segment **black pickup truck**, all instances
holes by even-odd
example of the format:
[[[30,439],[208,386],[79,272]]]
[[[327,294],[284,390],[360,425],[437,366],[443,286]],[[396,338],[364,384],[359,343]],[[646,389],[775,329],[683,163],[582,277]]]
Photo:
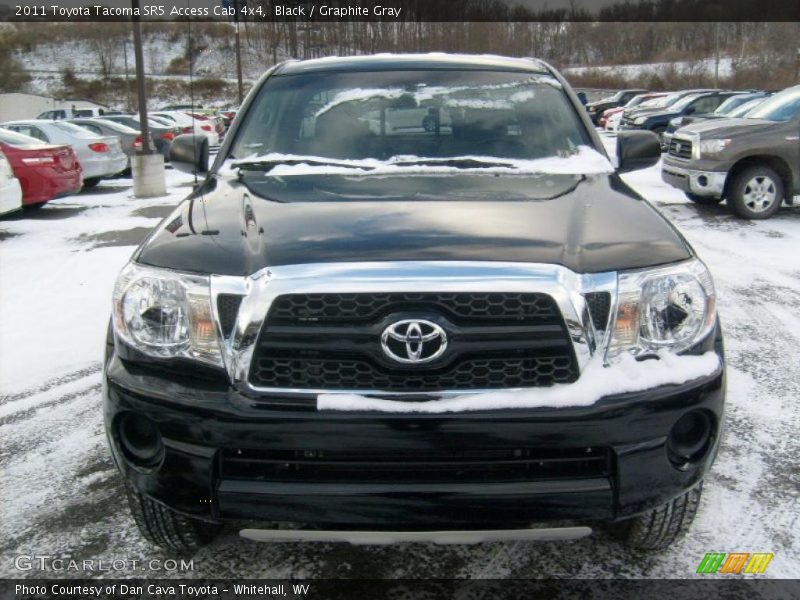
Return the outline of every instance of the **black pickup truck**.
[[[724,407],[724,361],[712,279],[704,265],[670,223],[620,178],[619,173],[656,164],[660,156],[658,140],[651,132],[622,133],[613,165],[574,92],[557,71],[539,60],[448,55],[381,55],[285,62],[268,71],[249,93],[210,169],[206,139],[179,135],[170,150],[173,167],[200,174],[197,187],[145,240],[116,280],[104,371],[104,415],[112,455],[124,477],[132,513],[145,538],[182,551],[207,543],[226,522],[248,539],[338,541],[362,543],[572,539],[604,526],[637,548],[664,548],[687,529],[697,511],[703,480],[718,450]]]

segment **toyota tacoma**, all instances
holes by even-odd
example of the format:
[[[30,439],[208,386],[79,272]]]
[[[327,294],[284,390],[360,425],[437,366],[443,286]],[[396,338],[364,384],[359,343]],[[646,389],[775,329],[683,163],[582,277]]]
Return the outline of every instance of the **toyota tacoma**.
[[[199,176],[194,190],[142,243],[116,280],[104,371],[104,416],[112,455],[124,478],[133,518],[146,539],[182,551],[208,543],[225,523],[254,541],[307,540],[365,543],[572,539],[603,527],[638,548],[662,549],[686,531],[698,508],[702,485],[720,444],[724,399],[724,361],[712,276],[669,221],[619,177],[624,172],[657,164],[659,139],[650,132],[623,132],[614,157],[609,157],[576,95],[558,72],[538,60],[436,54],[367,56],[284,62],[269,70],[249,93],[212,165],[203,136],[179,135],[171,148],[172,165]]]

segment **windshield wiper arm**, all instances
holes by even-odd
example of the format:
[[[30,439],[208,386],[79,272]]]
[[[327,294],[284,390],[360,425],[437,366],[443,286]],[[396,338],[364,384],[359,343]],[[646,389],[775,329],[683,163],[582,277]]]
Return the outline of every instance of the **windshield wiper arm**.
[[[254,170],[264,172],[268,172],[273,168],[277,166],[292,166],[299,165],[347,167],[357,169],[365,169],[370,170],[375,168],[369,165],[357,165],[333,160],[329,161],[313,158],[297,158],[253,160],[244,159],[233,163],[231,167],[243,170]]]
[[[486,160],[466,157],[462,158],[454,157],[456,158],[423,158],[412,160],[403,160],[390,163],[396,166],[445,166],[462,169],[507,167],[512,168],[516,166],[513,161],[500,159],[498,160]]]

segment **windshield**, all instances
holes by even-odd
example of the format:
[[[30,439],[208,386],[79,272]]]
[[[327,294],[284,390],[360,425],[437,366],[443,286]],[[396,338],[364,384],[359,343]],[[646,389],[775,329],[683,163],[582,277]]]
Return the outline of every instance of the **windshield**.
[[[74,137],[81,138],[96,138],[101,137],[84,128],[74,124],[61,121],[57,121],[52,123],[53,126],[69,134]]]
[[[466,157],[484,159],[514,159],[565,158],[593,148],[587,133],[558,81],[546,75],[510,72],[441,70],[437,71],[395,71],[375,73],[332,73],[280,76],[269,79],[248,111],[229,156],[239,159],[256,156],[313,157],[323,160],[373,160],[394,165],[424,158],[439,161]]]
[[[625,108],[631,108],[640,105],[644,106],[645,100],[646,102],[647,97],[643,95],[639,95],[632,97],[625,106]]]
[[[727,115],[736,108],[741,105],[748,102],[753,99],[753,97],[745,94],[741,94],[732,96],[721,103],[714,112],[714,114],[723,115]]]
[[[747,115],[748,118],[761,119],[773,121],[788,121],[795,117],[800,111],[800,86],[784,91],[768,99]]]
[[[739,106],[727,114],[728,117],[735,118],[742,117],[746,115],[756,107],[764,102],[765,98],[758,98],[749,101]]]
[[[674,104],[670,105],[670,109],[676,111],[676,112],[681,111],[692,103],[700,97],[699,95],[688,95],[677,101]]]
[[[42,145],[42,140],[6,129],[0,128],[0,142],[17,147],[24,147],[34,145]]]
[[[138,133],[138,130],[123,124],[114,121],[110,121],[105,119],[97,119],[93,121],[119,133],[125,133],[129,134]]]

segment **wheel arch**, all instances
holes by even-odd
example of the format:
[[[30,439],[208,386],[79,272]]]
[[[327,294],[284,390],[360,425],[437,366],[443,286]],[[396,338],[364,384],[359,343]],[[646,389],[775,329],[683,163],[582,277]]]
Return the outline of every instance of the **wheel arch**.
[[[732,185],[738,175],[747,168],[755,166],[765,166],[770,168],[776,172],[781,178],[784,189],[784,195],[789,195],[794,188],[794,184],[791,169],[788,164],[783,158],[773,155],[760,154],[748,156],[740,159],[731,167],[726,178],[723,190],[723,197],[728,197]]]

